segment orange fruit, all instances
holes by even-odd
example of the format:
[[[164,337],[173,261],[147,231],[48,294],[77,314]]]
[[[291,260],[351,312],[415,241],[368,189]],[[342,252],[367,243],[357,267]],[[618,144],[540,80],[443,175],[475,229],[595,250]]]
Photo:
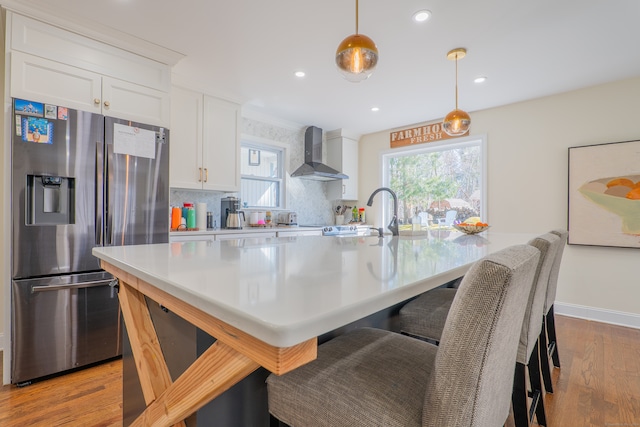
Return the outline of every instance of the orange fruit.
[[[626,198],[629,199],[636,200],[640,200],[640,187],[637,187],[627,193]]]
[[[609,188],[613,186],[619,185],[624,186],[631,188],[635,187],[635,183],[631,180],[626,178],[617,178],[612,180],[611,180],[607,183],[607,187]]]

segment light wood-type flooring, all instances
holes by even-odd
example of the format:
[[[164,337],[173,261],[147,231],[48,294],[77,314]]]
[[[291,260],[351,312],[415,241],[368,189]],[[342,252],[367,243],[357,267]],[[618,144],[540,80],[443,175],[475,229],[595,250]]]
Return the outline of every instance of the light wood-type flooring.
[[[544,396],[549,427],[640,427],[640,330],[560,316],[556,316],[556,322],[562,368],[554,370],[554,381],[555,393]],[[0,426],[49,426],[121,426],[122,411],[121,376],[122,362],[118,360],[20,388],[13,386],[0,387]],[[513,423],[509,419],[506,427],[511,427]]]

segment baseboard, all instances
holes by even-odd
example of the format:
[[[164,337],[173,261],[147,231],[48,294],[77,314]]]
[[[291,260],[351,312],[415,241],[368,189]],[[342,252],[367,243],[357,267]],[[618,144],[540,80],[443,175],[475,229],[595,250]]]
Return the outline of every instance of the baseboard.
[[[623,312],[603,309],[591,307],[572,304],[555,302],[554,307],[554,314],[562,315],[590,320],[633,328],[640,329],[640,315],[632,313]]]

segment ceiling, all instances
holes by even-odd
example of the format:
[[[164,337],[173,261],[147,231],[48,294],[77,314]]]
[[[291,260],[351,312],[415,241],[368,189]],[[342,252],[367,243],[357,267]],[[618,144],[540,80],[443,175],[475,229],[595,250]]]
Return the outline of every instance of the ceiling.
[[[51,0],[13,0],[84,24],[108,27],[186,55],[174,67],[174,73],[209,93],[241,103],[245,108],[301,125],[314,125],[328,130],[342,128],[360,135],[441,118],[455,106],[455,64],[446,58],[447,51],[464,46],[469,54],[459,62],[459,106],[473,115],[475,111],[640,75],[640,2],[636,0],[555,0],[520,1],[508,0],[361,0],[359,6],[359,32],[373,38],[380,52],[379,64],[371,78],[359,83],[349,83],[337,72],[334,62],[335,50],[342,39],[355,32],[355,1],[333,0],[121,0],[56,0],[54,11]],[[432,18],[421,25],[411,21],[412,14],[422,8],[432,11]],[[482,75],[489,79],[483,84],[475,84],[472,79]],[[304,79],[294,77],[295,70],[306,71]],[[377,113],[370,110],[375,106],[381,108]]]

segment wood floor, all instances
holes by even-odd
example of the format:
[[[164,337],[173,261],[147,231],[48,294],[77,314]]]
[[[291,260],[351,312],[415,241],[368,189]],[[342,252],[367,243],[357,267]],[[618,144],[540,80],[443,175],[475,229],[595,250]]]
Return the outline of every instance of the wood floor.
[[[549,427],[640,427],[640,330],[633,329],[560,316],[556,316],[556,323],[562,368],[554,370],[554,381],[555,393],[544,396]],[[57,378],[35,383],[26,387],[4,386],[0,388],[0,426],[44,426],[48,427],[65,426],[121,426],[122,411],[121,392],[121,361],[117,360]],[[513,426],[510,419],[506,426]]]

